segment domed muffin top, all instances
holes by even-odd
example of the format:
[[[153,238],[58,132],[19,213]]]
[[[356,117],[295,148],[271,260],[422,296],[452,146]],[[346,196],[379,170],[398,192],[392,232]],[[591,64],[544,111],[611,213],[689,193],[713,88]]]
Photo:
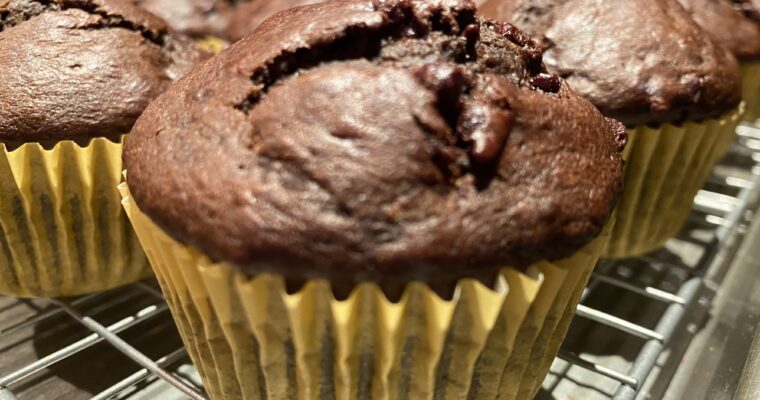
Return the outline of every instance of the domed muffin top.
[[[757,60],[760,56],[760,9],[749,0],[679,0],[682,5],[689,11],[694,19],[711,37],[718,44],[729,49],[739,60],[746,61]]]
[[[541,54],[526,35],[511,26],[478,18],[473,4],[464,0],[337,0],[283,11],[266,20],[255,32],[192,71],[147,108],[126,140],[124,157],[131,192],[140,209],[177,240],[195,246],[213,259],[230,262],[249,274],[273,270],[291,279],[330,278],[333,282],[365,280],[407,282],[414,279],[450,284],[465,276],[488,281],[505,265],[524,267],[536,261],[568,257],[596,237],[606,223],[621,191],[622,162],[619,152],[626,139],[623,125],[605,118],[561,80],[542,71]]]
[[[573,89],[590,100],[606,115],[617,119],[629,126],[638,124],[675,123],[715,117],[737,106],[740,101],[740,76],[737,63],[729,51],[716,45],[676,0],[488,0],[481,6],[483,15],[498,20],[510,21],[536,38],[544,51],[544,61],[549,71],[556,73],[565,78]]]
[[[324,0],[257,0],[241,5],[238,9],[231,17],[225,31],[225,36],[233,42],[241,39],[250,33],[266,19],[276,13],[293,7],[317,3]]]
[[[197,48],[190,39],[173,33],[162,20],[124,0],[0,0],[0,141],[7,143],[42,142],[69,139],[85,140],[97,136],[115,137],[128,132],[136,119],[147,105],[175,80],[208,55]]]
[[[171,27],[179,32],[198,37],[211,35],[220,38],[225,38],[225,31],[230,19],[237,11],[237,7],[250,3],[246,0],[131,0],[141,7],[166,20]]]

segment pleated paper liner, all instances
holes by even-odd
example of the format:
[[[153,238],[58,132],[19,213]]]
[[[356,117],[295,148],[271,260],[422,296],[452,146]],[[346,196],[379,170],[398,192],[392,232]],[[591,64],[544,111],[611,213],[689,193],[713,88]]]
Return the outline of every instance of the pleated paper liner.
[[[735,129],[742,115],[743,106],[721,118],[680,125],[665,124],[655,128],[643,125],[628,131],[628,143],[623,156],[626,161],[623,197],[616,211],[616,220],[610,240],[603,253],[603,257],[620,258],[644,254],[660,247],[679,232],[687,218],[694,198],[708,177],[713,165],[725,154],[735,135]]]
[[[201,48],[213,54],[217,54],[223,50],[230,44],[224,40],[214,36],[206,36],[199,39],[195,40],[195,43]]]
[[[742,63],[742,93],[745,104],[746,110],[743,120],[755,123],[760,117],[760,62],[748,62],[746,63]]]
[[[141,279],[152,274],[149,265],[120,204],[120,196],[116,188],[121,178],[121,145],[99,137],[83,147],[71,141],[62,141],[48,151],[36,143],[27,143],[9,152],[4,144],[0,144],[0,294],[27,297],[54,297],[75,295],[108,289]]]
[[[410,283],[400,301],[392,304],[375,283],[359,283],[347,300],[336,301],[327,281],[311,280],[296,294],[286,294],[282,278],[267,273],[248,279],[224,263],[212,263],[196,250],[174,241],[141,212],[129,196],[126,184],[122,184],[123,204],[156,273],[184,341],[212,399],[526,399],[536,392],[567,330],[582,290],[609,235],[608,230],[574,256],[557,262],[538,262],[524,273],[512,268],[504,268],[493,290],[469,279],[461,280],[453,300],[443,300],[421,282]]]

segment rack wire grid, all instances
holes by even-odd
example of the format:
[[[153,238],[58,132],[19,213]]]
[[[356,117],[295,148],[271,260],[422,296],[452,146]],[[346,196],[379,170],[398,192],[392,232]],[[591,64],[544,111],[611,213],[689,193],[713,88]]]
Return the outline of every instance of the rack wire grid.
[[[696,330],[693,316],[707,309],[729,267],[757,206],[760,195],[760,126],[741,125],[728,155],[715,167],[709,180],[696,198],[688,223],[681,235],[669,242],[665,248],[643,257],[614,261],[600,261],[577,309],[577,316],[538,398],[610,398],[616,400],[631,400],[640,397],[659,398],[651,392],[666,387],[682,354],[670,347],[675,337],[687,337]],[[20,299],[0,298],[0,400],[23,398],[64,398],[123,399],[127,398],[206,399],[206,395],[181,343],[161,293],[155,282],[149,281],[106,292],[70,299]],[[565,397],[559,393],[577,393]],[[586,391],[578,395],[578,387]],[[667,355],[671,362],[661,360]]]

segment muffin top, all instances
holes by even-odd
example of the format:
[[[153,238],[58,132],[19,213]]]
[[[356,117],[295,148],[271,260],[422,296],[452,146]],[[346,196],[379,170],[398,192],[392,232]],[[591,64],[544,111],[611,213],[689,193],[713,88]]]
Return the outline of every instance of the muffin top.
[[[729,49],[740,61],[750,61],[760,58],[760,14],[754,4],[749,0],[679,0],[682,5],[689,11],[694,19],[711,37],[718,44]]]
[[[740,101],[740,76],[736,60],[728,51],[716,45],[694,21],[682,6],[674,0],[487,0],[481,8],[484,15],[499,20],[510,21],[536,38],[544,51],[544,61],[549,71],[556,73],[565,78],[572,88],[589,99],[606,115],[617,119],[629,126],[640,124],[676,123],[715,117],[738,105]]]
[[[225,31],[229,21],[240,4],[248,4],[247,0],[131,0],[141,7],[163,18],[175,30],[195,37],[210,36],[225,38]]]
[[[324,0],[258,0],[241,5],[230,19],[225,32],[225,36],[232,41],[238,41],[257,28],[263,21],[276,13],[293,7],[317,3]]]
[[[214,259],[230,262],[249,274],[273,270],[291,279],[325,277],[335,281],[407,281],[415,279],[451,283],[462,277],[490,279],[505,265],[524,267],[536,261],[568,257],[597,236],[609,217],[621,191],[622,161],[619,152],[626,139],[623,125],[607,119],[556,76],[542,73],[541,53],[524,34],[512,26],[478,18],[473,4],[465,0],[337,0],[286,10],[265,21],[256,31],[194,70],[149,106],[128,137],[124,154],[130,189],[138,207],[175,239],[194,246]]]
[[[7,143],[44,142],[68,139],[85,140],[94,137],[115,137],[128,132],[136,119],[148,104],[178,78],[208,55],[196,48],[190,39],[173,33],[162,20],[136,7],[127,0],[0,0],[0,141]]]

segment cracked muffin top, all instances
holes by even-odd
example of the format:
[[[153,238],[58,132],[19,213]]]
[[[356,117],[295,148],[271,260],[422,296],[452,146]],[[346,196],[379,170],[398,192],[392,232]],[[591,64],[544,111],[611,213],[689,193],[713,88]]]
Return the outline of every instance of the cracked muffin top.
[[[619,153],[626,140],[624,126],[606,118],[556,76],[543,73],[541,53],[525,34],[508,24],[497,23],[476,17],[474,4],[465,0],[337,0],[286,10],[265,21],[256,31],[187,75],[149,106],[127,138],[124,155],[130,189],[138,207],[177,240],[195,246],[213,259],[227,261],[249,274],[273,270],[292,281],[321,277],[336,282],[378,281],[385,287],[420,279],[439,289],[449,287],[464,276],[489,282],[505,264],[523,268],[539,260],[560,259],[575,253],[602,231],[621,191],[622,161]]]
[[[242,4],[249,4],[247,0],[131,0],[141,7],[166,20],[171,27],[177,31],[196,37],[213,36],[220,38],[226,38],[225,33],[230,18],[237,12],[237,8]]]
[[[617,119],[630,127],[639,124],[677,123],[716,117],[738,105],[740,101],[740,74],[736,60],[729,51],[715,44],[676,0],[488,0],[480,7],[483,15],[497,20],[510,21],[534,37],[544,51],[544,61],[548,70],[563,77],[575,91],[585,96],[607,116]]]
[[[689,11],[694,19],[711,37],[718,44],[731,50],[734,55],[741,61],[752,61],[760,58],[760,8],[750,0],[679,0],[682,5]],[[759,4],[760,0],[754,0]]]
[[[197,48],[190,39],[172,32],[162,20],[124,0],[0,0],[0,140],[4,143],[51,142],[68,139],[85,140],[94,137],[115,137],[128,132],[146,106],[175,80],[208,55]]]

